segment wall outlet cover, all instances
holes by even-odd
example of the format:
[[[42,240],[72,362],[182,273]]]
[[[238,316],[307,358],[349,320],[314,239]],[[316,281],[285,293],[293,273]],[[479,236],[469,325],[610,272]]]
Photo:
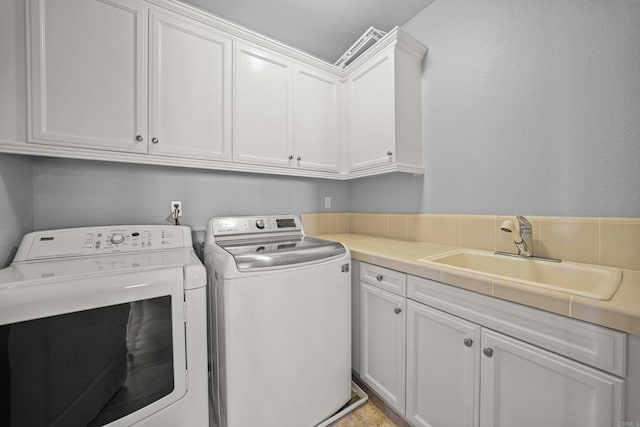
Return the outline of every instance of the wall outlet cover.
[[[178,210],[178,215],[176,216],[180,217],[184,214],[183,213],[182,201],[176,200],[172,201],[171,200],[170,210],[173,214],[173,210],[176,209]]]

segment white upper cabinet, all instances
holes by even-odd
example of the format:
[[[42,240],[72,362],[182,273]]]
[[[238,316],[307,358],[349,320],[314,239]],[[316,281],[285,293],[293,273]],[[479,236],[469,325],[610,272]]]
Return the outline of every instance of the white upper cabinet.
[[[294,155],[293,150],[293,83],[293,64],[290,60],[263,49],[241,43],[235,43],[234,120],[234,160],[247,163],[277,166],[293,166]]]
[[[253,164],[286,167],[320,171],[335,172],[339,170],[339,80],[335,75],[310,67],[303,66],[264,48],[236,42],[235,52],[234,147],[234,160]]]
[[[339,81],[336,76],[310,67],[296,66],[294,86],[295,100],[294,118],[295,122],[294,136],[295,166],[301,168],[337,172],[339,168],[339,119],[340,115],[339,96]]]
[[[215,160],[231,160],[231,111],[232,41],[214,30],[181,17],[151,12],[150,65],[150,135],[150,152],[154,154]]]
[[[130,152],[146,152],[146,102],[146,43],[147,15],[146,8],[139,2],[131,0],[29,0],[31,54],[30,58],[31,80],[31,95],[29,117],[29,142]]]
[[[423,173],[422,146],[421,81],[421,63],[426,50],[424,46],[397,28],[382,40],[378,48],[374,47],[351,65],[347,82],[346,109],[349,172],[357,176],[362,176],[395,171]]]
[[[0,152],[132,162],[337,179],[346,179],[392,172],[422,173],[421,102],[421,61],[427,48],[396,27],[344,70],[211,15],[170,0],[27,0],[28,50],[27,141],[0,140]],[[16,85],[10,75],[0,75],[2,85]],[[18,105],[9,105],[17,111],[25,110]],[[12,25],[18,32],[23,24]]]
[[[349,77],[349,94],[350,98],[349,113],[350,124],[349,131],[349,159],[351,171],[374,166],[393,163],[393,152],[395,148],[394,127],[394,118],[395,114],[393,77],[394,73],[394,50],[392,46],[359,68]]]

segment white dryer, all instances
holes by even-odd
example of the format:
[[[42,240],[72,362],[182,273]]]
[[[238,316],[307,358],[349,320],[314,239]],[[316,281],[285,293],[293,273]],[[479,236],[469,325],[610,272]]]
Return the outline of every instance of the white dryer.
[[[212,377],[210,394],[213,401],[214,418],[219,427],[311,427],[328,418],[348,402],[351,396],[351,326],[350,253],[343,244],[305,236],[298,218],[291,215],[275,216],[214,218],[209,222],[205,243],[205,262],[208,272],[210,351]]]
[[[206,338],[206,272],[193,251],[189,227],[144,225],[82,228],[33,232],[24,237],[12,265],[0,271],[0,417],[0,426],[20,426],[208,426]]]

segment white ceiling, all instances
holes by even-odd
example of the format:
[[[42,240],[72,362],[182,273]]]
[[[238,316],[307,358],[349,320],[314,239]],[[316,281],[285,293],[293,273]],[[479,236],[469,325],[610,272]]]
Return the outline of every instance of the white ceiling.
[[[182,0],[184,1],[286,44],[333,63],[371,26],[386,31],[403,24],[435,0],[252,0]]]

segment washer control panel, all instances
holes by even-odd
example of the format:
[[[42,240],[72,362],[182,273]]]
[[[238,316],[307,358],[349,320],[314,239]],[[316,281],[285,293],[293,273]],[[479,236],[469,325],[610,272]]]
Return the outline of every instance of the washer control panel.
[[[16,260],[30,260],[52,258],[144,251],[190,247],[191,243],[190,229],[188,227],[160,226],[150,225],[152,226],[131,226],[93,227],[36,232],[26,235],[16,256]],[[27,247],[26,254],[23,245]]]
[[[301,231],[302,228],[299,219],[293,215],[276,215],[272,216],[252,217],[230,217],[214,218],[211,222],[210,228],[212,229],[214,236],[234,235],[260,233]]]

